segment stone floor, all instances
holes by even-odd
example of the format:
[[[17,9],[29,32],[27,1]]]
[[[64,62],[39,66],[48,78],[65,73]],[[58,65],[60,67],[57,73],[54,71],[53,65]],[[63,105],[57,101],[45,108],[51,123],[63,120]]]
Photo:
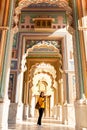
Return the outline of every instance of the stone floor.
[[[42,122],[42,126],[37,126],[37,122],[36,124],[37,120],[36,122],[37,119],[29,119],[28,121],[24,121],[21,123],[17,123],[16,126],[11,124],[9,124],[9,129],[7,130],[75,130],[74,126],[72,125],[66,125],[58,124],[57,120],[49,119],[43,119]]]

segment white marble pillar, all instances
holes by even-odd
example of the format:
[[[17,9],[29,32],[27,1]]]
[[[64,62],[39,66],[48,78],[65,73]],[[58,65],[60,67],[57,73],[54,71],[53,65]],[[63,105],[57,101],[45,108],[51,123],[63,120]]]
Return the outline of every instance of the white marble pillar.
[[[35,113],[35,96],[32,96],[31,105],[31,116],[34,117]]]
[[[18,99],[17,103],[18,101],[17,112],[17,119],[16,117],[17,121],[17,122],[21,122],[23,117],[23,109],[22,96],[23,82],[23,72],[22,72],[18,75],[17,84],[17,99],[18,97],[17,101]]]
[[[0,97],[0,130],[7,130],[8,128],[8,116],[9,110],[10,100],[8,98],[8,91],[9,81],[10,67],[11,59],[12,45],[13,33],[12,29],[11,31],[8,31],[9,35],[11,34],[10,39],[8,36],[6,49],[5,53],[4,64],[3,71],[2,80],[0,85],[2,86],[0,86],[1,90],[0,88],[1,92],[1,96],[3,97]],[[9,40],[9,45],[8,43]]]
[[[8,130],[8,114],[10,102],[10,100],[6,100],[2,102],[0,102],[0,130]]]
[[[28,54],[24,54],[22,58],[21,65],[21,71],[18,76],[17,85],[18,90],[17,91],[17,95],[18,97],[17,96],[18,100],[17,115],[17,122],[21,122],[23,117],[23,108],[22,97],[23,83],[23,77],[24,73],[27,69],[26,64],[25,66],[26,60],[26,55]]]
[[[61,94],[61,106],[63,104],[64,100],[64,95],[63,90],[64,92],[63,87],[63,80],[62,78],[60,82],[61,92],[60,90]]]
[[[9,79],[10,67],[11,55],[10,57],[11,51],[10,49],[9,51],[8,58],[9,56],[8,61],[5,67],[4,67],[2,80],[0,86],[0,91],[1,89],[0,94],[1,97],[0,98],[0,130],[7,130],[8,128],[8,113],[9,109],[10,101],[8,98],[8,89]],[[10,40],[11,42],[11,39]]]
[[[11,123],[11,121],[13,125],[14,124],[15,126],[16,122],[21,122],[23,117],[23,108],[22,97],[22,93],[23,79],[23,72],[19,74],[18,77],[17,81],[17,85],[16,89],[17,87],[16,92],[16,103],[11,103],[10,106],[9,110],[10,108],[9,115],[9,122],[7,123]],[[13,120],[13,118],[14,118],[14,119]]]

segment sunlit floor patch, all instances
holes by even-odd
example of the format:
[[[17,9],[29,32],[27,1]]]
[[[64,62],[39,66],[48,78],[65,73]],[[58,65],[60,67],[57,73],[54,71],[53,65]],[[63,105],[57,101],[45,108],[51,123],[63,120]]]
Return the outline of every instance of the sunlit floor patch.
[[[26,121],[22,121],[21,123],[17,123],[16,126],[11,124],[10,126],[9,124],[9,129],[7,130],[75,130],[75,129],[74,125],[68,125],[58,124],[56,120],[55,119],[55,123],[54,120],[44,119],[42,121],[42,125],[40,126],[38,126],[36,122],[37,122],[37,119],[33,118],[35,119],[31,118],[28,118],[30,119]]]

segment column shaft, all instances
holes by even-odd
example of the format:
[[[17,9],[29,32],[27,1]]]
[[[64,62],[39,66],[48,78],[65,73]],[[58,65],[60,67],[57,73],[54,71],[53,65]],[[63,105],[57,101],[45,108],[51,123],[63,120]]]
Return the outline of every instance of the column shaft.
[[[12,49],[12,45],[13,41],[12,43],[13,37],[13,33],[11,29],[12,25],[12,22],[13,18],[12,20],[13,12],[13,4],[14,6],[13,0],[12,1],[10,6],[10,10],[9,14],[10,12],[9,19],[9,30],[7,32],[7,39],[6,43],[4,57],[3,62],[3,66],[2,70],[3,68],[2,74],[0,86],[0,97],[3,98],[8,98],[8,92],[9,78],[10,71],[11,57]]]
[[[72,4],[73,2],[73,6],[74,16],[75,30],[75,39],[76,47],[76,51],[77,63],[78,61],[77,65],[78,69],[77,67],[78,74],[79,86],[79,93],[80,91],[79,95],[78,97],[78,91],[77,94],[77,99],[79,99],[83,97],[84,89],[83,75],[82,66],[82,60],[81,53],[80,49],[81,51],[80,44],[80,39],[78,29],[78,18],[77,9],[76,4],[77,6],[76,0],[73,0]]]

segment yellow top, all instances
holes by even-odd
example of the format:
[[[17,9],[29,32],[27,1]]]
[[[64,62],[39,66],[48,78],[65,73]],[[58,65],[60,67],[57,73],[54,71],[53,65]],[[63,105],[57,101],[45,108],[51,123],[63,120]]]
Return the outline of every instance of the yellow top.
[[[45,108],[45,102],[43,101],[45,101],[43,97],[39,97],[38,101],[40,105],[40,108]]]

